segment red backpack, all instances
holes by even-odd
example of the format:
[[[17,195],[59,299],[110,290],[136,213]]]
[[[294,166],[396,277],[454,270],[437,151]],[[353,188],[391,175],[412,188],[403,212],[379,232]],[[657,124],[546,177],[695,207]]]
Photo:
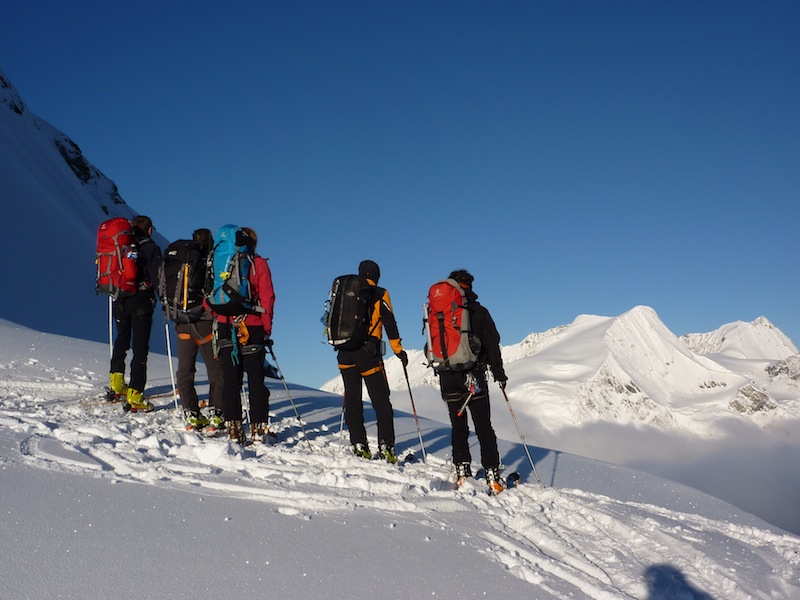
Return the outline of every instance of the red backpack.
[[[466,293],[459,283],[452,279],[446,279],[431,286],[424,309],[424,320],[427,336],[426,355],[430,365],[437,371],[457,371],[470,369],[478,359],[475,346],[478,339],[471,336],[470,314],[467,308]]]
[[[115,299],[121,296],[126,296],[135,294],[138,288],[137,283],[137,270],[138,246],[134,238],[130,221],[123,217],[115,217],[104,222],[98,227],[96,259],[97,270],[96,277],[96,290],[98,294],[107,294]]]

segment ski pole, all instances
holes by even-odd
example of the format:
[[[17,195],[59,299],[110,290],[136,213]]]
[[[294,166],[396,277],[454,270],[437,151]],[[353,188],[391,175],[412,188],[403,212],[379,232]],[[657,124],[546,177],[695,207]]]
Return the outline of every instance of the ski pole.
[[[113,359],[113,300],[110,295],[108,298],[108,322],[109,344],[110,359]]]
[[[426,453],[421,432],[421,429],[414,401],[412,392],[408,373],[405,364],[403,364],[403,368],[409,392],[412,408],[413,415],[415,420],[422,452],[423,458],[423,462],[426,463]]]
[[[173,368],[169,330],[169,323],[167,319],[165,313],[165,326],[166,342],[170,375],[173,393],[174,404],[176,411],[178,407],[178,402],[176,386]]]
[[[339,452],[343,451],[342,450],[342,446],[343,432],[345,412],[346,403],[346,399],[343,395],[343,401],[341,415],[340,419],[339,440]]]
[[[304,438],[312,451],[314,450],[307,435],[304,425],[289,388],[282,370],[280,367],[271,344],[266,344],[267,347],[275,363],[275,366],[279,374],[295,413],[297,419],[300,425]]]
[[[535,465],[528,448],[523,434],[520,428],[514,411],[507,394],[503,385],[499,385],[500,388],[503,394],[519,436],[533,470],[533,472],[537,480],[537,482],[541,484],[541,480],[536,469]]]
[[[241,403],[244,410],[245,421],[249,424],[250,422],[250,407],[249,396],[245,390],[244,382],[242,383],[240,393]],[[248,384],[249,386],[249,379]]]

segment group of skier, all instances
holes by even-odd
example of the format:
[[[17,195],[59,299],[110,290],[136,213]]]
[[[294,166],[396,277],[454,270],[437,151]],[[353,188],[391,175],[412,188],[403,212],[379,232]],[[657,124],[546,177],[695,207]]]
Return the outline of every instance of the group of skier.
[[[152,219],[142,215],[130,221],[131,231],[113,233],[114,248],[103,250],[101,237],[112,238],[111,220],[101,225],[98,235],[98,290],[112,296],[112,312],[117,331],[110,364],[109,399],[122,399],[125,410],[148,413],[154,406],[145,396],[149,339],[156,301],[159,297],[166,315],[175,323],[178,362],[176,385],[188,429],[227,432],[231,440],[243,445],[248,441],[243,418],[244,374],[248,385],[250,440],[264,443],[268,434],[269,390],[264,381],[267,373],[266,353],[272,349],[271,337],[275,295],[268,261],[256,254],[257,236],[252,228],[229,226],[219,229],[216,244],[209,229],[194,230],[191,240],[172,242],[164,254],[152,238]],[[459,485],[472,476],[467,409],[471,414],[490,491],[497,494],[503,489],[497,440],[491,421],[487,368],[504,391],[507,380],[500,351],[500,337],[492,317],[473,291],[473,277],[467,270],[456,270],[430,290],[426,321],[428,335],[427,358],[437,373],[452,427],[452,457]],[[364,420],[362,384],[366,386],[377,420],[377,457],[396,464],[394,417],[383,359],[383,328],[391,348],[407,373],[408,357],[403,347],[388,291],[378,286],[381,270],[376,262],[366,259],[359,264],[358,276],[352,275],[360,291],[339,294],[342,277],[333,282],[325,328],[335,349],[344,386],[344,414],[353,454],[366,459],[372,458]],[[208,407],[204,412],[194,385],[196,354],[201,354],[209,377]],[[337,314],[351,295],[358,298],[363,315]],[[124,267],[123,256],[133,260],[127,290],[124,275],[115,274],[117,257]],[[357,323],[358,336],[351,331],[336,338],[337,322]],[[125,383],[125,358],[131,347],[130,380]],[[226,242],[232,251],[225,255]]]

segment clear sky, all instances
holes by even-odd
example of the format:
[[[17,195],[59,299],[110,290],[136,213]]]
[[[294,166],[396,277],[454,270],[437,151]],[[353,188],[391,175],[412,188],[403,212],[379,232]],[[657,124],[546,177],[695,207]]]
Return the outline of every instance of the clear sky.
[[[505,344],[571,321],[580,314],[618,315],[639,304],[651,305],[674,333],[707,332],[731,321],[765,316],[799,344],[797,257],[800,210],[800,2],[416,2],[70,2],[33,0],[6,4],[0,24],[0,65],[32,111],[72,137],[90,160],[118,185],[123,198],[169,239],[187,238],[196,227],[216,228],[228,222],[251,226],[259,233],[259,252],[270,258],[277,295],[274,349],[288,379],[316,386],[337,374],[334,351],[322,344],[321,311],[332,279],[370,258],[380,263],[407,347],[422,348],[421,309],[429,285],[459,267],[476,275],[475,289],[494,316]]]

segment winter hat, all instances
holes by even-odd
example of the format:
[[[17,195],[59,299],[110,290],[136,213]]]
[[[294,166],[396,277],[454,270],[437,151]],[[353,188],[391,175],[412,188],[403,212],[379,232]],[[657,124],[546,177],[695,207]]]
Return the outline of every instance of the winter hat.
[[[467,270],[461,269],[450,273],[449,278],[454,280],[466,289],[471,289],[474,280],[474,276],[470,274]]]
[[[244,238],[243,243],[247,246],[249,251],[254,252],[256,248],[257,242],[257,236],[255,232],[252,228],[246,227],[240,228]]]
[[[192,237],[193,241],[198,244],[203,252],[208,252],[213,246],[213,238],[212,234],[210,230],[206,228],[201,228],[194,231]]]
[[[363,260],[359,266],[359,276],[363,278],[372,280],[376,284],[378,283],[380,276],[380,268],[376,262],[369,260]]]

